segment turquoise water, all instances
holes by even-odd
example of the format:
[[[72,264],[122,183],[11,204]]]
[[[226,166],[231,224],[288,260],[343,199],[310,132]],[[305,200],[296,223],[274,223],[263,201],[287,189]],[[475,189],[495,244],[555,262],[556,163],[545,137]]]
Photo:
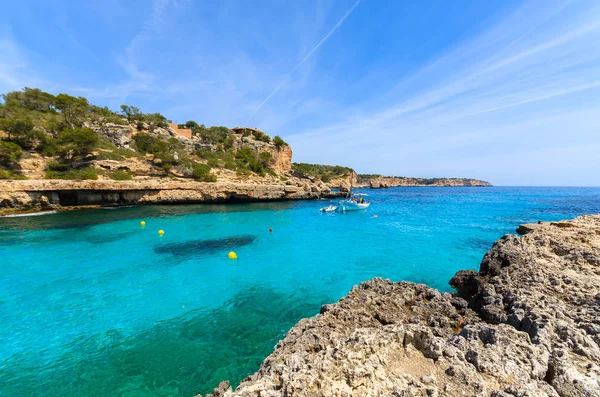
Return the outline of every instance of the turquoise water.
[[[494,188],[399,188],[368,192],[374,204],[364,212],[326,214],[318,211],[327,201],[215,205],[155,206],[76,211],[34,217],[0,218],[0,396],[190,396],[211,391],[221,380],[228,379],[235,383],[254,372],[290,327],[301,318],[317,314],[321,305],[338,300],[355,284],[376,276],[424,283],[449,292],[448,281],[458,269],[477,269],[482,256],[501,235],[513,232],[519,223],[541,220],[556,220],[600,211],[600,188]],[[240,259],[230,261],[226,254],[233,249]],[[158,237],[157,230],[165,229],[165,236]]]

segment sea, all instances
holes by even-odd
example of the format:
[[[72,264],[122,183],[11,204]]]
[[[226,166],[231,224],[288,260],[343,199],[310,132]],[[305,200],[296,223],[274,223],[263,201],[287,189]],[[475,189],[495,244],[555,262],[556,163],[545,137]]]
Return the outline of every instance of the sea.
[[[409,187],[363,191],[372,203],[366,211],[325,213],[318,210],[330,204],[331,200],[259,203],[167,206],[140,206],[68,211],[41,215],[0,218],[0,396],[191,396],[209,392],[225,379],[235,385],[258,369],[262,361],[298,320],[317,315],[322,304],[336,302],[358,283],[375,277],[426,284],[447,293],[452,291],[447,281],[460,269],[478,269],[482,257],[498,238],[513,233],[520,223],[559,220],[600,211],[600,188],[508,187]],[[235,252],[238,259],[229,259],[229,252]]]

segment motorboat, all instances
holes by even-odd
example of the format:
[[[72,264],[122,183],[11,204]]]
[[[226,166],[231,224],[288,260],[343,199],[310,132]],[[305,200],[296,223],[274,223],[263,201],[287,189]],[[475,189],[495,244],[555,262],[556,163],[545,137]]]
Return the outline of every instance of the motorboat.
[[[345,199],[340,200],[340,204],[339,206],[342,212],[346,211],[363,210],[370,206],[370,202],[366,201],[365,198],[368,194],[353,194],[353,195]]]
[[[321,208],[320,211],[327,212],[335,212],[338,208],[338,207],[333,205],[329,205],[329,206]]]

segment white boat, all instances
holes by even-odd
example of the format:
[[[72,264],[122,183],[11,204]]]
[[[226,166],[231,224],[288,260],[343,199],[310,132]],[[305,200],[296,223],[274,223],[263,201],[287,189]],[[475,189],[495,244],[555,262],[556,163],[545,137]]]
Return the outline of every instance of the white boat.
[[[333,212],[337,210],[338,208],[338,207],[333,205],[329,205],[329,206],[319,209],[324,212]]]
[[[341,211],[345,211],[364,210],[370,206],[370,202],[366,201],[364,197],[368,194],[355,194],[350,197],[345,199],[340,200],[340,207]]]

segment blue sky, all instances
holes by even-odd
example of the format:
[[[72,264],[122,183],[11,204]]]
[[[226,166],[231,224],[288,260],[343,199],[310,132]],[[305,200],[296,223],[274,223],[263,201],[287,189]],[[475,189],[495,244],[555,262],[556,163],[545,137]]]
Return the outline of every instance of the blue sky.
[[[140,107],[144,112],[159,112],[178,122],[193,120],[207,125],[254,126],[284,138],[294,148],[294,161],[348,165],[360,172],[428,177],[448,176],[481,178],[500,185],[600,185],[600,2],[596,0],[545,1],[381,0],[289,1],[97,0],[78,2],[67,0],[37,1],[22,0],[5,4],[0,19],[0,93],[28,86],[86,96],[94,103],[117,109],[123,103]]]

